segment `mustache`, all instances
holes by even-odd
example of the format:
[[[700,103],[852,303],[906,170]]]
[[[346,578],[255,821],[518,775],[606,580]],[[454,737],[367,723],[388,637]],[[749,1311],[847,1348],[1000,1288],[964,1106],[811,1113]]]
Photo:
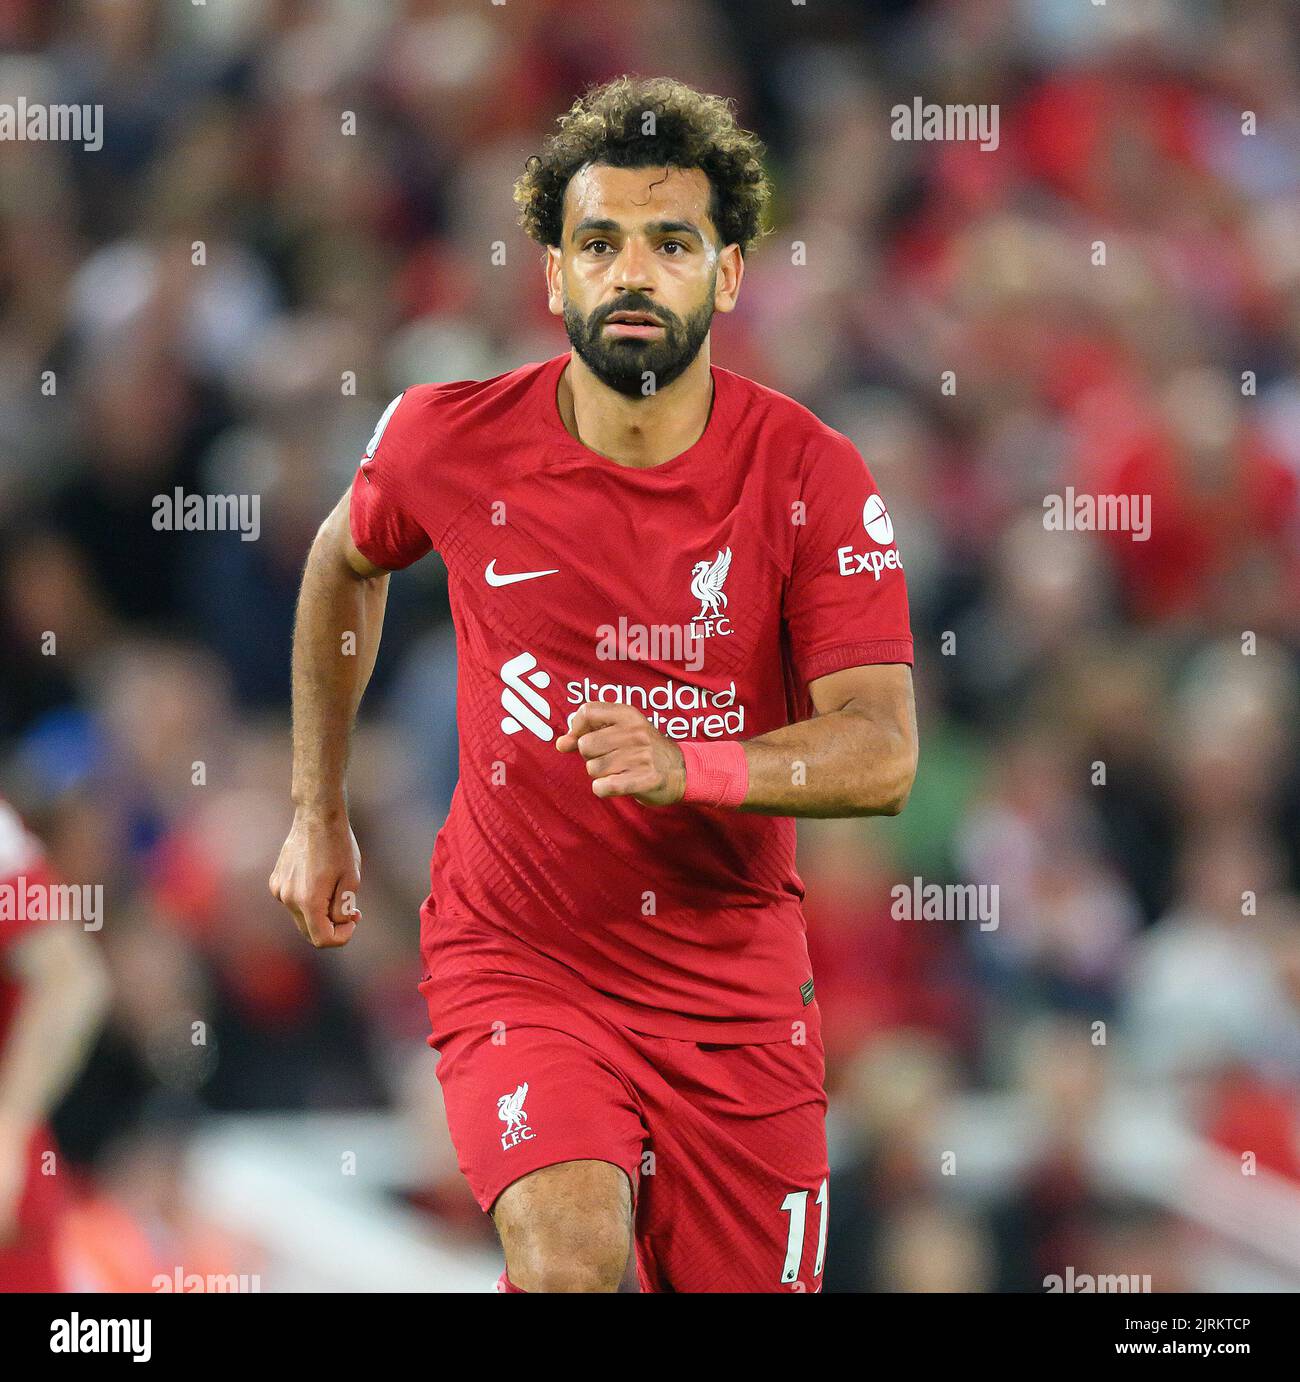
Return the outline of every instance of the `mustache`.
[[[632,296],[614,302],[596,311],[591,317],[591,326],[596,327],[601,325],[611,316],[618,312],[639,313],[645,314],[661,325],[671,326],[677,323],[676,316],[665,309],[661,309],[647,299]]]

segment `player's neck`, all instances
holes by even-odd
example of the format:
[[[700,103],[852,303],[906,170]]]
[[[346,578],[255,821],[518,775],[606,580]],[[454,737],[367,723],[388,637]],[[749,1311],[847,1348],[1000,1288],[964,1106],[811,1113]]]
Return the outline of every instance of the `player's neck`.
[[[669,460],[689,449],[703,434],[712,410],[713,390],[707,339],[689,367],[665,389],[647,398],[629,399],[605,385],[573,351],[557,387],[557,406],[566,429],[589,449],[630,468],[649,468]]]

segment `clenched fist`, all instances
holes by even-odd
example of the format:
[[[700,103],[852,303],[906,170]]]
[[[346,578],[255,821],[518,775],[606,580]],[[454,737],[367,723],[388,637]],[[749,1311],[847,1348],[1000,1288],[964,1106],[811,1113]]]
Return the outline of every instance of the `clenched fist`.
[[[585,761],[594,794],[599,797],[630,796],[645,805],[664,806],[681,801],[685,788],[684,757],[676,744],[653,727],[641,711],[623,703],[585,702],[570,718],[568,731],[557,739],[556,748],[561,752],[578,752]]]
[[[356,904],[360,881],[360,851],[345,812],[298,809],[269,882],[271,893],[290,910],[300,933],[319,949],[346,945],[362,916]]]

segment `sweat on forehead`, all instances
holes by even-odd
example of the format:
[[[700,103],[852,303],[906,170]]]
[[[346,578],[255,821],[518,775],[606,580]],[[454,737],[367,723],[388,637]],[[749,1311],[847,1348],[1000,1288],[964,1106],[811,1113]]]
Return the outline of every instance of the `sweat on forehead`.
[[[711,217],[712,189],[707,175],[698,168],[647,167],[621,168],[605,164],[587,164],[574,174],[564,192],[565,221],[571,225],[578,219],[597,217],[616,219],[628,224],[653,216],[659,218],[671,214],[689,220],[714,237],[717,233]]]

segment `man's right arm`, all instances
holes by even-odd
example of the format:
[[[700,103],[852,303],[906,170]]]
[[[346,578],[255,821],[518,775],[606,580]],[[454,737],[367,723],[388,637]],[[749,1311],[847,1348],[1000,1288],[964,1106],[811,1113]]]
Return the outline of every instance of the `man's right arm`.
[[[378,653],[390,572],[373,564],[356,548],[349,527],[350,496],[346,493],[318,531],[306,563],[298,601],[292,656],[293,768],[294,820],[270,879],[271,891],[290,911],[300,932],[318,949],[346,945],[361,915],[355,904],[360,882],[360,853],[348,821],[345,778],[352,725]]]

